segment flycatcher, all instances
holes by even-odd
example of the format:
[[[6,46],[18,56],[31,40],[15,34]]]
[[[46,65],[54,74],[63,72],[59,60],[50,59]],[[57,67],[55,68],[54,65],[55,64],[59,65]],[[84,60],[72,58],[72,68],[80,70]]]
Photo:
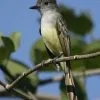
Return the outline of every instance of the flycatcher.
[[[60,13],[59,9],[57,5],[56,0],[37,0],[37,4],[34,6],[30,7],[30,9],[38,9],[38,10],[41,14],[41,18],[40,33],[43,39],[45,45],[48,52],[51,57],[57,57],[61,55],[62,53],[62,57],[65,56],[69,56],[70,54],[70,42],[66,26],[66,24],[65,24],[61,14]],[[70,62],[69,61],[67,62],[62,62],[59,64],[62,70],[66,73],[67,73],[68,69],[67,70],[67,66],[70,66]]]
[[[37,2],[35,6],[30,7],[30,9],[36,9],[40,12],[41,16],[41,20],[40,33],[43,39],[45,45],[47,49],[47,50],[51,56],[57,57],[61,55],[62,55],[62,57],[66,56],[70,56],[70,40],[68,34],[67,28],[65,23],[64,22],[62,15],[60,13],[59,8],[56,2],[56,0],[37,0]],[[65,61],[67,62],[61,62],[58,64],[65,74],[65,77],[68,72],[68,70],[70,67],[70,61]],[[67,78],[71,77],[67,82],[67,85],[73,85],[73,79],[70,79],[73,77],[67,75]]]

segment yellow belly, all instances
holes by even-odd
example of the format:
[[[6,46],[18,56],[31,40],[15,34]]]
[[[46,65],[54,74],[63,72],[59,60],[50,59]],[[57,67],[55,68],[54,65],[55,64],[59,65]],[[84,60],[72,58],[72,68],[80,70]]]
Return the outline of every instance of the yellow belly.
[[[47,28],[47,26],[43,28],[42,27],[41,32],[42,36],[45,44],[50,51],[55,55],[57,56],[58,55],[62,52],[61,46],[58,38],[56,28],[52,28],[52,27]]]

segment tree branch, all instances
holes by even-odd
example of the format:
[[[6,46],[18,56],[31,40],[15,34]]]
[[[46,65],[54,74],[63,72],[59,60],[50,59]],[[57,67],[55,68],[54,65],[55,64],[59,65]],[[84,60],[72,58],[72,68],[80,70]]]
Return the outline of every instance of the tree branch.
[[[0,94],[2,94],[6,93],[6,94],[11,96],[11,92],[12,94],[16,94],[21,97],[25,99],[32,100],[37,100],[30,97],[32,96],[29,96],[25,93],[19,90],[14,88],[12,89],[11,90],[6,88],[8,86],[1,81],[0,82],[1,87],[2,85],[2,90],[0,90]]]
[[[100,75],[100,68],[98,68],[96,69],[87,70],[83,72],[73,72],[73,75],[76,77],[83,76],[84,73],[85,77],[87,77],[95,75]]]
[[[56,58],[52,59],[49,59],[44,61],[39,64],[38,63],[35,67],[34,65],[34,68],[30,69],[27,71],[23,73],[21,74],[23,75],[21,75],[14,81],[10,84],[6,85],[6,89],[8,89],[8,90],[13,88],[16,84],[19,84],[17,83],[23,79],[23,78],[27,76],[33,72],[37,71],[38,70],[43,67],[44,67],[49,64],[61,62],[71,60],[79,60],[84,59],[93,58],[99,56],[100,56],[100,52],[96,52],[96,53],[87,54],[83,55],[77,55],[66,57],[55,59]]]
[[[61,96],[56,96],[45,94],[38,94],[35,96],[39,99],[37,100],[61,100],[60,97]]]
[[[43,80],[40,81],[38,85],[41,85],[39,86],[49,84],[54,82],[58,82],[62,80],[63,76],[62,74],[62,76],[58,76],[51,78]]]
[[[39,86],[43,85],[54,82],[58,82],[62,80],[63,76],[62,74],[62,76],[58,76],[44,80],[40,81],[39,85],[41,85]],[[53,95],[50,96],[46,95],[42,95],[38,94],[37,96],[36,94],[36,98],[39,100],[58,100],[59,99],[60,100],[60,97],[52,96]],[[98,68],[96,69],[88,70],[84,72],[85,76],[86,77],[87,77],[95,75],[100,75],[100,68]],[[4,83],[3,84],[0,80],[0,85],[4,86],[2,87],[0,87],[0,96],[4,94],[2,93],[6,94],[3,96],[10,96],[12,95],[8,92],[6,92],[8,91],[4,89],[6,88],[2,88],[5,86]],[[78,72],[74,71],[73,74],[75,77],[79,77],[83,75],[83,72]],[[18,92],[18,91],[17,90],[17,92]]]
[[[100,75],[100,68],[95,69],[89,70],[82,72],[81,72],[77,71],[79,72],[75,71],[73,72],[73,76],[76,77],[80,77],[84,75],[86,76],[84,77],[87,77],[95,75]],[[41,85],[45,85],[50,83],[57,82],[61,81],[64,76],[62,75],[60,76],[55,76],[55,77],[43,80],[42,79],[39,83],[40,87]]]

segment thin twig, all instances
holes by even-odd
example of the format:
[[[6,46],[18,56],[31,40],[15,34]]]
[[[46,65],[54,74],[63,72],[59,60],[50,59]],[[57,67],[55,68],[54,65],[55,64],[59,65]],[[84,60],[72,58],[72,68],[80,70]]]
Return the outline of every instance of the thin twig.
[[[79,60],[84,59],[93,58],[99,56],[100,56],[100,52],[96,52],[96,53],[87,54],[83,55],[77,55],[66,57],[55,59],[56,58],[52,59],[49,59],[44,61],[39,64],[38,64],[31,69],[30,69],[27,71],[23,73],[14,81],[10,84],[6,86],[8,87],[5,88],[9,89],[13,88],[16,84],[19,84],[17,83],[23,79],[23,78],[27,76],[33,72],[37,71],[38,70],[43,67],[44,67],[49,64],[52,64],[54,61],[56,63],[70,60]]]
[[[32,95],[34,94],[30,91],[28,91],[28,95],[34,99],[34,100],[38,100],[35,95]]]
[[[63,76],[55,76],[55,77],[43,80],[40,80],[39,84],[37,85],[41,85],[39,86],[49,84],[53,82],[57,82],[62,80]]]
[[[61,100],[60,97],[61,96],[55,96],[46,94],[40,93],[35,96],[39,99],[37,100]]]
[[[55,76],[55,77],[44,80],[41,80],[38,85],[43,86],[41,85],[49,84],[54,82],[58,82],[62,80],[63,76],[63,75],[59,76]],[[100,75],[100,68],[96,68],[98,69],[86,70],[84,73],[85,73],[85,77],[93,76],[96,75]],[[4,86],[2,87],[0,87],[0,95],[1,97],[2,93],[6,94],[3,96],[8,96],[11,94],[8,94],[6,90],[4,89],[6,88],[2,88],[5,86],[4,83],[3,84],[0,80],[0,85]],[[83,72],[81,72],[77,71],[79,72],[75,71],[73,73],[74,77],[81,77],[83,75]],[[40,99],[40,96],[39,97]],[[45,99],[45,96],[44,97]]]
[[[55,76],[55,77],[43,80],[42,79],[39,83],[40,86],[48,84],[55,82],[57,82],[61,81],[64,76],[62,75],[60,76]],[[96,75],[100,75],[100,68],[98,68],[96,69],[86,70],[84,73],[86,78],[87,77],[88,77]],[[75,77],[79,77],[83,76],[83,72],[75,71],[73,73],[74,78]]]
[[[49,79],[43,80],[39,83],[40,86],[43,85],[54,82],[58,82],[62,80],[63,76],[64,75],[60,76],[57,76]],[[53,95],[50,96],[46,95],[42,95],[39,94],[35,96],[40,100],[50,100],[48,99],[53,100],[58,100],[59,99],[60,100],[60,97],[52,96]],[[89,70],[88,70],[84,72],[84,74],[85,72],[85,77],[87,77],[95,75],[100,75],[100,68],[95,69]],[[83,75],[83,73],[83,72],[79,72],[75,71],[73,73],[74,77],[79,77]],[[5,84],[4,83],[0,81],[0,86],[1,84],[4,88],[5,86]],[[5,96],[10,96],[11,94],[9,92],[4,95]],[[3,91],[4,93],[4,89],[0,89],[0,93],[1,95]],[[6,89],[5,92],[7,92]],[[18,92],[18,91],[17,90],[17,92]]]
[[[25,99],[31,100],[35,100],[29,96],[25,93],[19,90],[14,88],[12,90],[5,88],[8,86],[5,84],[1,81],[0,80],[0,85],[4,88],[3,91],[4,93],[4,91],[9,93],[10,95],[10,93],[14,94],[15,93],[19,96]]]

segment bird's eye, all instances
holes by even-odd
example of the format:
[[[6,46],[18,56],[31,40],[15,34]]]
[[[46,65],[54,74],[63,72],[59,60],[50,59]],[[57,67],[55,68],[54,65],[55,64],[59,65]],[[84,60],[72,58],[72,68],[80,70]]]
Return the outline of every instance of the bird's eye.
[[[46,5],[48,5],[48,2],[43,3]]]

